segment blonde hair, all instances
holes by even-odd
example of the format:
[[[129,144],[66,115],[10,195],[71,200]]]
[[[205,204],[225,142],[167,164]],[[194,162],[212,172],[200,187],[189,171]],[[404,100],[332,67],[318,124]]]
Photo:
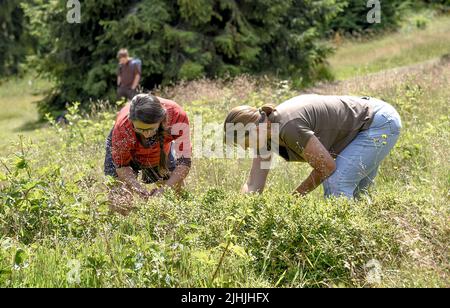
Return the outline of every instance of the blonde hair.
[[[233,108],[228,114],[225,120],[224,125],[224,143],[227,135],[227,124],[242,124],[245,126],[252,123],[258,124],[261,120],[264,115],[267,117],[271,115],[275,110],[275,106],[271,104],[267,104],[259,108],[246,105]],[[237,135],[233,138],[235,145],[237,142]]]

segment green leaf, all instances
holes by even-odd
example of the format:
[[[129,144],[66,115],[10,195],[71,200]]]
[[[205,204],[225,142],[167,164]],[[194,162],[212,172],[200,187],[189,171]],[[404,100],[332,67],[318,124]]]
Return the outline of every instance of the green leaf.
[[[26,158],[21,157],[17,157],[16,161],[15,162],[15,167],[18,169],[23,169],[27,168],[28,164],[26,160],[24,159]]]
[[[0,270],[0,282],[1,282],[8,279],[8,275],[9,277],[12,273],[11,269],[3,268],[1,269]]]
[[[12,271],[10,269],[2,268],[4,269],[0,269],[0,276],[7,275],[11,274]]]
[[[18,266],[21,266],[24,262],[26,258],[26,252],[24,250],[20,249],[19,248],[16,252],[14,259],[14,264]]]
[[[243,247],[236,245],[235,245],[231,243],[230,248],[229,248],[233,253],[239,257],[244,259],[248,259],[249,257],[247,253]]]
[[[23,186],[24,191],[25,190],[26,191],[34,189],[34,188],[40,184],[42,183],[38,181],[31,181],[27,183]]]

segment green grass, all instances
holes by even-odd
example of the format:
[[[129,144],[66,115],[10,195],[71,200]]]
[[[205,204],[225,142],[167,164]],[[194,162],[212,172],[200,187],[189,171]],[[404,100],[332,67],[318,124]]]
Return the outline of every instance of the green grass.
[[[267,190],[263,196],[240,196],[237,192],[247,176],[250,165],[250,160],[195,159],[185,195],[178,197],[168,194],[161,199],[145,202],[135,199],[136,210],[126,218],[108,213],[105,185],[107,181],[102,174],[105,137],[111,126],[115,114],[101,114],[96,120],[82,118],[73,110],[71,118],[73,124],[65,128],[42,129],[43,138],[37,143],[24,142],[15,148],[16,154],[5,157],[0,179],[2,206],[0,210],[0,286],[11,287],[265,287],[448,287],[449,275],[448,174],[449,116],[445,111],[449,96],[450,62],[443,62],[426,65],[418,71],[406,71],[402,75],[382,76],[365,83],[357,79],[336,85],[326,85],[317,91],[326,94],[350,90],[355,94],[366,94],[384,98],[396,106],[402,116],[404,128],[399,143],[381,168],[371,201],[323,200],[321,188],[303,200],[294,198],[288,194],[307,174],[310,168],[301,164],[280,163],[270,174]],[[284,84],[257,86],[250,80],[243,78],[234,83],[223,86],[211,81],[202,81],[171,89],[171,97],[183,104],[191,118],[196,114],[206,114],[210,120],[221,120],[230,106],[245,103],[258,105],[296,94]],[[381,275],[373,281],[367,264],[379,262]],[[228,250],[215,278],[214,274],[227,245]]]
[[[34,136],[39,133],[34,130],[39,127],[38,121],[39,119],[35,102],[43,98],[43,92],[50,88],[50,83],[40,78],[36,78],[32,73],[23,78],[11,79],[0,85],[0,108],[2,111],[0,114],[0,154],[5,153],[7,145],[12,141],[17,140],[18,135],[30,136]]]
[[[439,17],[427,16],[428,23],[425,29],[414,28],[414,24],[408,23],[397,33],[386,35],[378,39],[365,42],[359,42],[350,40],[345,42],[337,48],[336,54],[331,57],[330,61],[334,74],[338,80],[348,79],[357,76],[362,76],[388,69],[422,62],[431,59],[440,57],[446,54],[450,54],[450,16],[439,16]]]
[[[370,201],[323,200],[321,188],[301,200],[288,195],[310,171],[307,165],[281,162],[271,172],[265,194],[261,196],[242,196],[237,193],[248,175],[251,161],[195,158],[184,196],[177,197],[169,193],[162,198],[145,202],[135,199],[136,209],[126,218],[109,213],[106,195],[109,181],[103,177],[104,142],[114,120],[114,113],[101,113],[95,119],[83,118],[73,109],[70,116],[72,125],[31,131],[11,148],[2,147],[0,171],[0,287],[369,287],[448,287],[450,279],[449,255],[450,237],[448,200],[450,183],[448,152],[450,145],[450,120],[448,111],[450,94],[450,61],[446,60],[428,62],[394,71],[358,77],[352,69],[354,63],[372,63],[370,70],[376,71],[371,46],[379,46],[383,53],[379,59],[396,59],[386,65],[395,65],[407,51],[391,52],[384,50],[389,42],[402,42],[402,35],[394,34],[379,41],[346,45],[337,56],[336,70],[355,78],[307,90],[323,94],[339,93],[380,97],[394,105],[401,115],[403,122],[402,135],[394,150],[383,163]],[[298,93],[285,82],[260,84],[251,78],[241,77],[230,83],[204,80],[165,89],[163,95],[181,103],[191,117],[202,114],[206,120],[221,122],[232,105],[277,103]],[[16,135],[24,124],[33,122],[36,118],[31,102],[37,98],[25,79],[4,84],[0,88],[0,103],[8,108],[0,120],[1,142]],[[445,33],[413,31],[409,37],[410,44],[415,44],[413,39],[441,41]],[[420,52],[420,57],[407,56],[405,64],[432,59],[440,54]],[[444,18],[431,23],[428,31],[440,24],[445,28],[449,22]],[[366,266],[374,261],[382,267],[377,273]],[[47,82],[36,89],[48,87]]]

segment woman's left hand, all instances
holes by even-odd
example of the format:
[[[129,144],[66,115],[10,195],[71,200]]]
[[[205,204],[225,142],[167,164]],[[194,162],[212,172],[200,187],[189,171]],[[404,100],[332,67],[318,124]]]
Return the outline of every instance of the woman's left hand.
[[[165,192],[165,188],[163,187],[159,188],[156,188],[151,191],[151,196],[154,197],[161,197],[164,193]]]

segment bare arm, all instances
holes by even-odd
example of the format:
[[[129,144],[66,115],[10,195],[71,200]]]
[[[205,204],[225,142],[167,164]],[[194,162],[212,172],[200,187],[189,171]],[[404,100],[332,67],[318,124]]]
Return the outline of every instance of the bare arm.
[[[312,191],[316,188],[327,178],[334,172],[336,168],[336,164],[333,158],[318,139],[313,135],[309,140],[304,150],[303,155],[305,159],[314,169],[308,177],[296,190],[293,194],[305,195]]]
[[[178,165],[172,173],[169,179],[166,183],[166,186],[174,189],[177,190],[181,187],[184,180],[186,178],[190,171],[190,167],[185,165]]]
[[[121,78],[119,74],[117,77],[117,86],[120,86],[121,82]]]
[[[141,77],[139,73],[137,75],[136,73],[134,80],[133,79],[132,89],[135,90],[139,84],[140,80],[140,76]]]
[[[250,175],[247,181],[244,185],[241,191],[245,194],[254,192],[258,193],[262,193],[264,189],[268,175],[270,170],[261,168],[261,163],[270,161],[271,157],[267,158],[257,157],[253,159],[252,169],[251,167]]]

